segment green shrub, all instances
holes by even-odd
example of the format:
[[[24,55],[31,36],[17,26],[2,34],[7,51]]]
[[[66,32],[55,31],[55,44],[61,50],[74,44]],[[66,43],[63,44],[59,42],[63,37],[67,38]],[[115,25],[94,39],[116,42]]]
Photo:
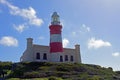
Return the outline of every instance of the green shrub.
[[[23,76],[23,78],[35,78],[46,77],[47,76],[46,73],[42,72],[42,73],[35,71],[31,71],[33,72],[25,72]]]
[[[57,78],[53,76],[52,76],[47,79],[49,80],[57,80]]]
[[[88,78],[87,80],[101,80],[100,76],[93,76],[92,78]]]
[[[11,69],[12,67],[12,62],[0,62],[0,69]]]
[[[10,79],[5,79],[8,80],[21,80],[18,78],[8,78]]]
[[[47,66],[42,66],[38,68],[38,70],[43,71],[48,71],[49,69],[49,67]]]
[[[58,66],[56,68],[57,71],[70,72],[72,69],[72,67],[67,65],[66,66],[62,65]]]
[[[14,67],[11,72],[10,75],[11,73],[11,77],[27,78],[46,77],[50,77],[51,80],[51,77],[49,76],[56,76],[54,79],[57,79],[58,80],[58,78],[55,78],[57,77],[61,77],[69,80],[71,77],[71,80],[73,76],[74,77],[77,79],[87,80],[88,77],[89,80],[93,79],[91,80],[99,79],[96,77],[92,77],[96,75],[101,76],[106,79],[110,79],[112,75],[114,75],[115,74],[112,70],[112,68],[108,67],[110,68],[104,68],[100,66],[96,65],[85,64],[73,63],[57,63],[41,62],[21,62],[19,63],[15,63]],[[0,70],[2,66],[5,65],[6,64],[2,64],[2,65],[0,63]],[[120,71],[116,72],[116,75],[119,74],[120,76]],[[7,72],[10,70],[6,70]],[[6,68],[8,68],[7,66]],[[13,68],[13,65],[12,66]],[[76,78],[77,77],[79,78]]]

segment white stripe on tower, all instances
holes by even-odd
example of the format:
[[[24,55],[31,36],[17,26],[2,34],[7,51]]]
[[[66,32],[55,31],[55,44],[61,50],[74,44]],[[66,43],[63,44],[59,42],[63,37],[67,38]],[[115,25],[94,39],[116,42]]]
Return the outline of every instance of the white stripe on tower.
[[[55,42],[62,42],[62,39],[61,34],[51,34],[50,39],[50,43]]]

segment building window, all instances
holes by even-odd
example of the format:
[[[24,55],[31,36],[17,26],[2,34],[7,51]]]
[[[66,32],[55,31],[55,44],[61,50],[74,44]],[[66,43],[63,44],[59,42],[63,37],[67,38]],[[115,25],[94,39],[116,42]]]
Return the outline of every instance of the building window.
[[[36,59],[40,59],[40,53],[36,53]]]
[[[63,62],[63,56],[60,56],[60,62]]]
[[[73,61],[74,60],[72,55],[71,57],[70,55],[70,61]]]
[[[45,52],[43,55],[43,60],[47,60],[47,54]]]
[[[68,55],[65,55],[65,61],[68,61]]]

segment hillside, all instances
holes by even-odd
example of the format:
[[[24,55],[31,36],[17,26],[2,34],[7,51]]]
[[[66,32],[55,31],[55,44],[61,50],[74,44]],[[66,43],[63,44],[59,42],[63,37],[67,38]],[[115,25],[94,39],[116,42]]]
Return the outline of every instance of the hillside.
[[[62,80],[91,80],[119,80],[117,76],[119,76],[120,71],[115,72],[109,67],[110,68],[105,68],[98,65],[85,64],[71,63],[56,63],[40,62],[31,62],[19,63],[15,63],[13,64],[9,62],[5,63],[6,62],[2,63],[1,61],[0,66],[0,71],[4,70],[5,74],[6,74],[8,75],[4,75],[8,78],[47,78],[51,77],[51,76],[60,78]],[[52,80],[54,80],[53,78]]]

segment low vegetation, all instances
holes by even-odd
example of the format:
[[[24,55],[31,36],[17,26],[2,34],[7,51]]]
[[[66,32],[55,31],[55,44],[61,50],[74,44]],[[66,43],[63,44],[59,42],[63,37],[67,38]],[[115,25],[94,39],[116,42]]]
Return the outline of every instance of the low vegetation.
[[[4,77],[8,80],[31,80],[29,79],[34,80],[119,80],[120,72],[120,71],[118,71],[114,72],[111,67],[107,68],[102,67],[98,65],[85,64],[71,63],[58,63],[42,62],[22,62],[18,63],[4,62],[0,62],[0,76],[1,78]]]

